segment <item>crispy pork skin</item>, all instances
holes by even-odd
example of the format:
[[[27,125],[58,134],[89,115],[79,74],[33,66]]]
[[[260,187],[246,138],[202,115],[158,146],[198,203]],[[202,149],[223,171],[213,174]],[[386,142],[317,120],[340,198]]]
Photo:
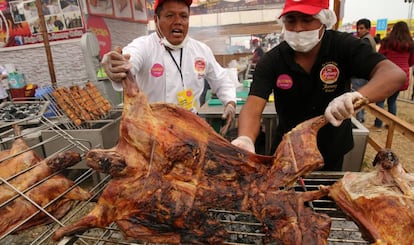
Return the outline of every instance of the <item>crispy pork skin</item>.
[[[378,152],[373,162],[375,170],[368,172],[351,172],[345,173],[344,177],[337,182],[330,188],[329,195],[345,213],[349,215],[360,227],[367,239],[378,244],[396,244],[405,245],[414,244],[414,180],[413,176],[407,173],[399,162],[397,155],[389,149],[385,149]]]
[[[310,201],[315,200],[327,195],[328,191],[324,188],[316,191],[300,192],[296,192],[292,190],[281,190],[262,193],[256,197],[252,203],[255,216],[260,218],[270,232],[268,232],[269,237],[266,241],[272,241],[276,244],[293,244],[297,245],[308,244],[327,244],[331,223],[330,219],[327,215],[314,213],[312,209],[306,207],[304,203]]]
[[[62,170],[73,165],[77,163],[81,160],[79,153],[73,152],[66,152],[64,153],[60,153],[47,159],[41,161],[33,168],[24,173],[19,175],[8,181],[14,188],[20,191],[23,191],[34,185],[38,182],[46,178],[59,170]],[[0,204],[7,201],[14,196],[18,194],[15,190],[8,185],[4,183],[0,184]],[[16,164],[24,165],[24,162],[16,162]]]
[[[75,200],[87,200],[92,195],[78,186],[73,187],[73,181],[68,179],[60,174],[56,174],[57,171],[64,169],[77,163],[81,160],[79,153],[73,152],[66,152],[57,154],[49,158],[36,163],[31,169],[11,179],[6,183],[0,183],[0,237],[10,232],[15,233],[40,224],[46,224],[53,221],[47,214],[39,210],[38,206],[43,208],[54,217],[59,219],[65,215],[72,207]],[[12,185],[16,189],[23,193],[27,198],[23,197],[8,185]],[[19,161],[14,163],[23,165],[26,163]]]
[[[330,226],[330,219],[325,215],[317,214],[303,204],[307,201],[325,194],[318,191],[308,194],[293,193],[289,191],[279,191],[280,188],[294,183],[298,177],[307,174],[323,165],[322,157],[317,149],[310,149],[303,147],[305,143],[316,147],[316,133],[326,122],[322,117],[315,118],[296,128],[288,134],[274,156],[263,156],[250,153],[233,145],[214,131],[204,120],[192,113],[173,105],[161,103],[149,105],[145,95],[138,88],[131,76],[124,81],[124,105],[120,128],[120,138],[117,145],[110,149],[92,149],[86,156],[88,166],[98,171],[110,174],[112,178],[101,195],[95,208],[86,216],[74,223],[58,229],[53,236],[55,240],[96,227],[105,228],[114,221],[128,239],[157,243],[182,244],[222,244],[228,236],[222,224],[208,215],[210,208],[224,208],[230,210],[252,211],[262,223],[270,240],[282,241],[286,244],[298,244],[298,241],[307,241],[311,244],[326,244]],[[294,234],[276,230],[285,225],[295,228]]]
[[[0,152],[0,177],[6,179],[13,176],[30,167],[42,160],[40,156],[37,155],[34,151],[30,150],[28,145],[22,137],[17,137],[13,142],[11,148]],[[15,125],[14,128],[14,132],[15,136],[20,136],[21,132],[19,126]]]

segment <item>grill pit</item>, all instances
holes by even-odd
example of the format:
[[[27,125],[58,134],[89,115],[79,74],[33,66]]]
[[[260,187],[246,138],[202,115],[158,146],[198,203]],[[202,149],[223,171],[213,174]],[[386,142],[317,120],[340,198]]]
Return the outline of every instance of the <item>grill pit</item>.
[[[239,245],[245,245],[249,244],[256,245],[264,244],[265,235],[262,229],[262,225],[251,213],[230,210],[218,209],[210,209],[208,214],[220,221],[226,228],[229,234],[226,244]],[[341,244],[370,244],[368,241],[364,240],[357,226],[353,221],[349,220],[343,212],[337,208],[335,203],[329,198],[317,200],[308,205],[313,207],[316,212],[328,214],[332,219],[332,223],[330,235],[328,239],[328,244],[332,245]],[[126,241],[117,227],[113,224],[105,229],[93,229],[86,232],[82,235],[76,236],[71,239],[64,240],[59,244],[89,244],[97,242],[104,242],[101,244],[149,244],[143,241]],[[316,172],[304,180],[305,186],[308,191],[315,190],[321,185],[331,185],[344,174],[342,173],[326,176],[326,173]],[[75,216],[70,223],[78,219],[89,212],[93,207],[95,203],[91,202],[84,206],[85,210],[75,212],[83,215]],[[98,191],[103,190],[109,180],[109,178],[103,180],[93,188]],[[304,188],[299,184],[295,187],[295,191],[304,191]],[[269,244],[278,245],[275,241]],[[96,196],[100,196],[98,192]]]

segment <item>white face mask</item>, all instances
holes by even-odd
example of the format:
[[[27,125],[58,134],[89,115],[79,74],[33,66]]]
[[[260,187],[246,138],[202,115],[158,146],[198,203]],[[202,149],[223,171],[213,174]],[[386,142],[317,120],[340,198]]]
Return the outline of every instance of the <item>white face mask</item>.
[[[323,29],[323,25],[319,28],[315,30],[298,32],[290,31],[285,30],[283,35],[284,39],[288,44],[291,48],[298,52],[307,52],[309,51],[317,45],[322,38],[324,33],[323,33],[321,37],[319,39],[319,32],[322,27]]]
[[[188,38],[188,36],[186,36],[183,41],[179,44],[175,45],[171,44],[165,37],[161,37],[161,43],[165,46],[173,50],[179,49],[184,47],[185,44]]]
[[[159,35],[161,40],[161,44],[173,50],[179,49],[183,48],[188,39],[188,35],[186,35],[183,41],[179,44],[175,45],[170,43],[167,39],[163,34],[159,25],[159,18],[157,22],[157,26],[156,30],[158,34]],[[158,16],[157,17],[158,19]]]

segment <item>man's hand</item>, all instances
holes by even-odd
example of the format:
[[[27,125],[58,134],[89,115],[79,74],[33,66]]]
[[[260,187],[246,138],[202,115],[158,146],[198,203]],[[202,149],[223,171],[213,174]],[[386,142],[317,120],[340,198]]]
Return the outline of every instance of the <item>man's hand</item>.
[[[351,116],[354,112],[354,107],[353,102],[357,100],[357,99],[364,98],[360,93],[355,91],[356,92],[349,92],[337,97],[329,103],[327,108],[326,109],[324,114],[326,118],[332,125],[337,127],[341,125],[342,121],[347,118],[350,118]]]
[[[250,152],[255,153],[255,147],[253,141],[247,136],[239,136],[230,143],[232,144]]]
[[[107,75],[112,81],[117,82],[121,82],[127,75],[126,73],[130,70],[131,66],[130,62],[129,61],[130,55],[123,55],[119,52],[115,51],[110,51],[104,55],[101,63],[104,70]]]
[[[221,128],[220,133],[220,134],[224,136],[227,132],[231,125],[234,120],[235,116],[236,110],[234,102],[230,102],[226,104],[222,116],[223,121],[224,119],[226,120],[226,124]]]
[[[222,119],[228,119],[226,120],[230,119],[233,120],[235,117],[236,109],[234,103],[230,102],[225,106],[222,116]]]

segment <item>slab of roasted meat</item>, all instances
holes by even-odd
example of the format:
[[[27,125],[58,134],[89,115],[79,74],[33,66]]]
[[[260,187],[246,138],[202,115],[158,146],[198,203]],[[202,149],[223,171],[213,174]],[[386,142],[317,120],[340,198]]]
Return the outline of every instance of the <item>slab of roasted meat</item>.
[[[329,216],[315,213],[303,203],[317,198],[325,194],[319,191],[300,193],[278,189],[294,183],[298,177],[307,174],[323,165],[323,160],[316,146],[316,132],[327,122],[321,117],[315,118],[306,122],[287,134],[274,156],[269,157],[252,154],[234,146],[218,134],[202,119],[190,112],[170,104],[148,104],[146,97],[138,88],[133,79],[129,78],[124,83],[124,107],[121,121],[119,143],[112,149],[95,149],[88,152],[87,157],[88,166],[102,172],[111,174],[112,178],[101,195],[95,208],[86,216],[74,223],[58,229],[53,236],[55,240],[96,227],[106,227],[114,221],[127,238],[157,243],[182,244],[221,244],[228,236],[222,224],[207,213],[210,208],[250,211],[262,222],[267,235],[267,239],[285,244],[301,244],[305,241],[311,244],[326,244],[330,226]]]
[[[15,175],[27,168],[31,167],[38,162],[41,161],[41,157],[37,155],[35,151],[29,150],[30,148],[22,137],[19,137],[21,134],[20,130],[21,130],[19,126],[15,125],[14,128],[14,134],[17,138],[13,141],[11,148],[0,152],[0,177],[6,179]]]
[[[378,244],[396,244],[405,245],[414,244],[414,177],[406,172],[400,163],[395,153],[387,149],[378,152],[373,162],[375,169],[370,172],[349,172],[345,173],[344,177],[334,184],[330,189],[329,194],[339,207],[356,222],[367,239]]]
[[[74,200],[86,200],[90,197],[90,193],[80,188],[79,186],[73,187],[73,181],[56,172],[78,163],[81,159],[79,153],[73,152],[60,153],[37,163],[29,170],[20,174],[4,183],[0,183],[0,237],[10,232],[18,232],[37,225],[51,222],[52,220],[48,215],[41,211],[33,203],[43,208],[57,219],[63,217],[72,207]],[[17,193],[15,189],[23,192],[26,198]],[[20,161],[15,161],[15,164],[25,165],[25,163]]]

